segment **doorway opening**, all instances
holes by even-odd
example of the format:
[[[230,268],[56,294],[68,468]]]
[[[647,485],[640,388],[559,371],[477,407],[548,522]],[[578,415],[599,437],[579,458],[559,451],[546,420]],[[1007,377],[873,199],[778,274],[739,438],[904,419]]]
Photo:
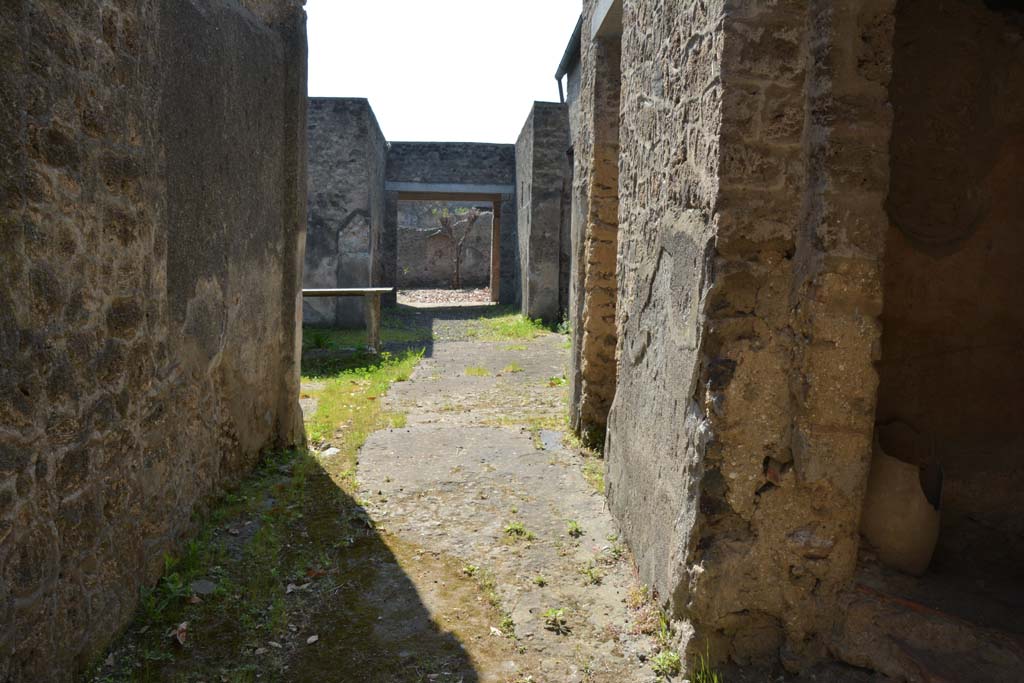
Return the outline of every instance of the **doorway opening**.
[[[477,306],[497,303],[500,292],[501,196],[448,193],[400,192],[397,199],[397,264],[396,281],[399,303],[417,306]]]
[[[906,437],[881,445],[895,458],[915,464],[937,463],[942,473],[939,537],[927,571],[919,578],[884,572],[888,585],[909,599],[983,627],[1024,634],[1024,494],[1024,291],[1019,284],[1024,255],[1024,194],[1019,191],[1024,172],[1024,24],[1019,13],[994,11],[981,2],[935,3],[901,0],[897,6],[894,63],[890,93],[895,115],[891,145],[890,220],[884,268],[884,306],[877,417],[880,432],[896,424]]]

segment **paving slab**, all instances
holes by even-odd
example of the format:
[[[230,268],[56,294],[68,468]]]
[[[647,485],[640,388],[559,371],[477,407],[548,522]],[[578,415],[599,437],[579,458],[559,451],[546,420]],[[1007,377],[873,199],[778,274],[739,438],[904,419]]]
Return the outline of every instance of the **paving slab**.
[[[386,398],[387,407],[407,414],[406,427],[379,431],[370,436],[359,455],[360,496],[370,517],[387,535],[491,578],[500,606],[498,612],[511,615],[512,622],[488,624],[487,638],[497,630],[514,645],[505,660],[477,666],[480,681],[652,681],[656,679],[645,660],[653,651],[653,639],[637,634],[625,597],[634,583],[629,563],[603,498],[581,475],[581,455],[562,445],[566,388],[560,380],[568,360],[563,336],[550,334],[526,343],[457,341],[435,343],[431,357],[423,360],[409,381],[394,385]],[[544,615],[550,609],[563,609],[568,633],[554,633]],[[414,583],[430,584],[413,563],[405,569]],[[428,613],[446,608],[425,595],[421,596]],[[570,535],[570,522],[576,522],[583,535]],[[486,369],[487,375],[467,374],[467,368]],[[522,536],[510,535],[507,529],[521,527]],[[474,643],[462,643],[472,657]]]

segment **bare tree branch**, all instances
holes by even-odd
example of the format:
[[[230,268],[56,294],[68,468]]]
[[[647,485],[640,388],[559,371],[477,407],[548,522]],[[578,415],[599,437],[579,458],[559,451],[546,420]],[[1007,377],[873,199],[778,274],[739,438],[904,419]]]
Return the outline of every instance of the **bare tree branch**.
[[[453,250],[453,276],[452,280],[453,288],[457,289],[461,288],[461,267],[464,244],[481,215],[480,211],[474,207],[466,211],[460,220],[446,208],[437,214],[439,229],[429,235],[431,236],[444,235],[452,242]]]

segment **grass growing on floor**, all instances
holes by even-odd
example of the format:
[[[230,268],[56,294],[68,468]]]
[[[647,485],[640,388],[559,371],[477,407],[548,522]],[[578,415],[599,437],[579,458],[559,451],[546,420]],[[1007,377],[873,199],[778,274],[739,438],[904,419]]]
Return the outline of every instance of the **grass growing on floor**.
[[[367,333],[365,329],[338,329],[313,326],[303,326],[303,350],[316,349],[360,348],[367,343]],[[381,329],[381,343],[396,343],[401,344],[430,341],[433,335],[430,327],[419,327],[412,325],[393,310],[385,308],[382,312]]]
[[[566,424],[563,442],[565,446],[578,452],[582,459],[582,473],[587,482],[600,494],[604,494],[606,489],[604,478],[604,462],[602,450],[588,447]]]
[[[390,384],[407,378],[423,352],[408,352],[398,356],[362,354],[313,362],[303,368],[304,379],[315,379],[318,389],[308,392],[319,400],[318,410],[307,423],[307,433],[340,451],[327,459],[304,449],[268,453],[254,471],[216,504],[204,520],[197,520],[198,533],[177,556],[165,556],[162,576],[155,587],[143,589],[135,619],[108,652],[99,657],[85,680],[103,683],[212,680],[246,682],[286,679],[285,664],[290,652],[307,643],[306,621],[314,615],[323,597],[341,590],[359,593],[366,586],[345,587],[352,583],[342,570],[352,553],[381,552],[371,524],[355,501],[354,474],[357,451],[372,430],[402,422],[404,417],[384,411],[379,400]]]
[[[681,671],[681,659],[679,654],[672,650],[663,650],[655,655],[651,660],[652,669],[659,677],[668,678],[678,675]]]
[[[532,319],[520,313],[512,312],[509,308],[504,308],[479,318],[470,328],[467,333],[470,338],[485,341],[503,341],[528,340],[549,333],[549,329],[539,320]]]
[[[465,373],[466,376],[483,377],[490,376],[490,372],[487,368],[480,366],[472,366],[466,368]]]
[[[606,489],[604,478],[604,466],[603,459],[597,456],[588,456],[584,455],[584,461],[582,471],[583,476],[595,491],[603,495]]]
[[[237,490],[225,496],[205,520],[197,537],[187,544],[179,556],[165,556],[163,576],[153,589],[144,588],[135,619],[106,655],[99,658],[87,680],[105,683],[192,680],[256,681],[257,671],[275,677],[283,674],[284,650],[267,645],[272,642],[282,645],[289,636],[289,610],[296,600],[283,590],[288,583],[305,584],[321,576],[327,566],[336,563],[339,549],[335,544],[312,534],[301,539],[299,529],[306,529],[303,518],[348,508],[352,501],[323,475],[315,458],[304,450],[270,453]]]
[[[303,394],[317,400],[317,410],[307,421],[307,434],[311,443],[318,445],[329,443],[342,451],[335,459],[340,458],[347,469],[354,470],[356,452],[371,432],[386,426],[400,426],[401,416],[386,415],[380,405],[380,399],[392,383],[408,379],[422,355],[421,351],[409,351],[393,356],[386,352],[378,356],[359,354],[347,357],[331,357],[306,362],[303,371],[303,380],[314,380],[316,389],[307,389]]]
[[[712,666],[708,650],[703,654],[698,654],[696,659],[691,667],[689,674],[693,683],[724,683],[724,679],[721,673]]]

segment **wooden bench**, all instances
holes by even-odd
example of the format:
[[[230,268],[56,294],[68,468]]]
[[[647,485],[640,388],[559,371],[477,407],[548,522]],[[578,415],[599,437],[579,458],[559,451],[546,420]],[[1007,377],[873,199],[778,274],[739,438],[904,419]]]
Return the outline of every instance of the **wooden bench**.
[[[393,292],[395,288],[389,287],[369,287],[365,288],[304,289],[302,291],[304,297],[363,297],[365,301],[365,315],[368,338],[367,347],[374,353],[378,352],[380,346],[381,296]]]

